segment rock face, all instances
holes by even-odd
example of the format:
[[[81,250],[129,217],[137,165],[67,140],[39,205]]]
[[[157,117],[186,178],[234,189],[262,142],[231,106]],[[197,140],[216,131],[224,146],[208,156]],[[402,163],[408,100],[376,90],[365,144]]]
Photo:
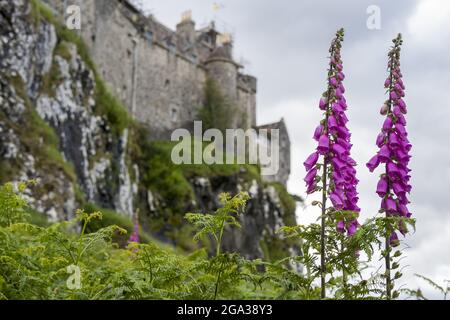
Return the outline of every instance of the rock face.
[[[268,238],[276,242],[278,238],[276,232],[279,228],[285,225],[287,220],[293,217],[292,213],[282,203],[278,193],[274,186],[265,186],[259,183],[255,180],[247,181],[243,181],[239,175],[225,177],[218,177],[209,179],[203,178],[197,178],[192,181],[196,195],[197,207],[204,212],[209,212],[218,208],[219,204],[217,195],[223,192],[234,194],[242,190],[246,190],[249,194],[251,198],[247,204],[246,211],[240,218],[241,229],[235,228],[228,230],[224,237],[224,241],[223,249],[227,251],[233,251],[238,249],[240,253],[251,259],[262,257],[275,256],[277,252],[263,252],[274,250],[287,251],[289,247],[286,243],[279,242],[280,248],[275,248],[272,244],[267,242]]]
[[[112,107],[116,101],[105,89],[91,62],[87,58],[79,39],[73,35],[69,36],[52,19],[51,14],[36,6],[37,1],[22,0],[0,1],[0,182],[36,179],[37,185],[29,189],[27,193],[31,206],[37,211],[47,215],[53,222],[73,217],[74,210],[89,202],[101,207],[110,208],[130,218],[139,207],[142,217],[151,225],[155,217],[160,217],[172,203],[160,195],[160,190],[151,189],[145,182],[144,171],[153,169],[142,168],[142,163],[135,161],[134,148],[140,143],[132,133],[133,126],[118,126],[124,115]],[[196,176],[188,179],[188,183],[193,191],[193,199],[185,204],[181,210],[208,212],[215,210],[219,206],[218,195],[222,192],[236,193],[246,189],[251,196],[246,213],[241,218],[242,229],[229,230],[225,236],[224,250],[238,250],[250,258],[271,256],[275,240],[277,250],[292,252],[295,248],[279,241],[275,233],[277,229],[293,219],[295,212],[280,200],[280,193],[274,186],[257,180],[245,180],[239,173],[227,176],[207,177]],[[170,242],[163,233],[159,233],[161,239]]]

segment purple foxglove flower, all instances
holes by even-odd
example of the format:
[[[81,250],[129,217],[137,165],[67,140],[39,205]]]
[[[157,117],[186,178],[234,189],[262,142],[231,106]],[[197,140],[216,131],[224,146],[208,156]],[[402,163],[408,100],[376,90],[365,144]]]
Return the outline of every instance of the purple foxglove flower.
[[[335,131],[333,130],[337,129],[337,122],[336,118],[332,115],[330,117],[329,115],[328,122],[328,126],[330,130]]]
[[[322,134],[324,128],[323,125],[318,125],[320,126],[316,127],[313,138],[317,141],[319,141],[319,139]]]
[[[400,145],[400,143],[398,138],[396,134],[391,132],[389,135],[389,144],[390,148],[394,149],[399,147]]]
[[[346,164],[338,158],[334,157],[331,161],[333,166],[335,169],[335,170],[340,172],[343,171],[346,166]]]
[[[405,197],[406,194],[405,190],[402,185],[398,182],[393,182],[392,185],[393,190],[396,195],[400,197]]]
[[[131,234],[129,239],[128,242],[134,242],[139,243],[139,224],[137,214],[134,218],[134,225],[132,234]]]
[[[404,126],[406,126],[406,120],[403,115],[404,114],[399,114],[397,117],[397,122],[403,125]]]
[[[319,107],[321,110],[325,110],[327,105],[327,99],[324,97],[322,97],[319,102]]]
[[[341,113],[340,115],[339,113],[339,122],[342,124],[340,125],[344,125],[349,121],[345,113]]]
[[[312,185],[312,184],[314,181],[317,174],[317,169],[314,168],[309,171],[308,172],[304,179],[307,185]]]
[[[386,134],[383,132],[381,132],[377,137],[376,141],[376,145],[379,147],[381,147],[384,143],[386,138]]]
[[[389,244],[393,247],[395,247],[399,245],[400,243],[397,235],[395,231],[390,235],[389,242]]]
[[[319,139],[319,146],[318,144],[317,150],[320,154],[324,155],[325,154],[329,151],[329,139],[327,135],[322,135]]]
[[[356,166],[357,164],[354,159],[350,158],[348,158],[347,163],[351,166]],[[356,174],[356,169],[355,172]]]
[[[309,194],[311,194],[315,192],[317,186],[316,182],[311,183],[313,184],[308,185],[306,193]]]
[[[337,187],[342,187],[344,183],[344,179],[340,173],[338,172],[340,171],[333,171],[332,176],[334,182]]]
[[[406,206],[409,202],[406,194],[412,189],[408,182],[410,178],[408,164],[410,157],[409,153],[411,146],[407,138],[405,113],[406,115],[406,105],[402,97],[405,96],[405,87],[401,78],[402,76],[400,69],[400,53],[401,38],[400,36],[394,41],[395,45],[389,55],[390,58],[388,66],[391,77],[385,81],[384,86],[389,89],[389,96],[390,100],[388,106],[392,108],[393,116],[389,112],[389,108],[381,111],[381,114],[387,116],[383,124],[383,132],[387,134],[377,136],[376,144],[380,149],[375,157],[372,158],[369,162],[368,166],[371,171],[378,165],[379,161],[386,162],[386,172],[380,179],[377,186],[377,192],[379,196],[383,198],[381,206],[388,216],[393,215],[397,216],[410,217],[411,215]],[[398,245],[398,237],[393,229],[389,242],[392,246]],[[406,224],[402,222],[397,228],[403,233],[407,232]]]
[[[377,168],[380,163],[380,160],[378,155],[374,155],[376,156],[372,157],[366,165],[369,169],[371,173],[372,172]]]
[[[390,99],[393,100],[397,100],[399,98],[396,92],[395,91],[391,91],[390,95]]]
[[[383,198],[386,194],[388,190],[388,183],[386,177],[382,176],[384,177],[381,177],[377,185],[377,189],[376,191],[379,196]]]
[[[330,194],[330,199],[333,205],[336,209],[342,209],[343,207],[343,202],[340,196],[335,192],[334,192]]]
[[[403,114],[406,114],[407,112],[406,104],[405,103],[403,99],[400,99],[396,101],[396,102]]]
[[[405,204],[399,203],[398,205],[398,209],[401,216],[405,217],[409,217],[410,215],[409,211]]]
[[[409,162],[410,156],[405,152],[400,149],[397,149],[395,152],[396,157],[400,162],[407,163]]]
[[[393,122],[391,117],[389,115],[385,120],[383,124],[383,131],[388,131],[392,128]]]
[[[342,82],[345,78],[339,52],[341,39],[340,32],[332,43],[330,66],[330,71],[334,76],[328,78],[328,88],[327,92],[335,92],[328,99],[323,96],[319,103],[319,108],[325,111],[326,122],[322,121],[327,130],[323,126],[317,127],[313,137],[318,141],[317,152],[309,156],[304,165],[308,172],[305,178],[307,185],[307,194],[311,193],[317,190],[318,186],[317,171],[312,171],[319,169],[326,172],[323,186],[321,186],[325,196],[329,194],[329,199],[335,209],[340,210],[359,212],[360,208],[357,205],[358,199],[356,190],[356,186],[359,181],[356,177],[356,162],[351,158],[350,153],[352,146],[350,139],[351,135],[347,127],[348,119],[345,113],[347,106],[346,100],[344,96],[345,88]],[[345,228],[345,221],[338,222],[337,228],[344,232]],[[316,166],[318,158],[322,155],[324,158],[324,165],[320,166]],[[327,169],[331,169],[331,174],[329,174]],[[356,228],[356,224],[351,228]],[[331,168],[327,167],[329,164]]]
[[[383,145],[380,149],[378,155],[380,162],[385,163],[390,159],[391,152],[390,151],[388,146],[387,145]]]
[[[347,228],[348,236],[352,236],[356,231],[359,224],[358,224],[357,220],[354,220],[350,222]]]
[[[386,104],[382,104],[384,105],[380,108],[380,114],[382,115],[386,115],[388,111],[388,106]]]
[[[346,150],[340,145],[336,143],[334,143],[332,147],[332,151],[340,158],[342,158],[346,152]]]
[[[402,116],[402,112],[399,106],[397,105],[395,105],[393,109],[393,114],[398,118],[401,114]]]
[[[305,169],[308,171],[312,169],[316,164],[318,160],[319,156],[318,152],[315,152],[311,154],[304,163]]]
[[[332,106],[332,111],[335,113],[340,113],[344,111],[344,109],[340,103],[333,103]]]
[[[397,206],[395,201],[389,196],[386,200],[386,210],[390,213],[396,212],[397,210]]]
[[[338,221],[336,227],[337,231],[341,233],[344,233],[345,231],[345,223],[342,219],[341,221]]]
[[[388,162],[386,168],[386,170],[390,179],[396,179],[400,174],[399,170],[396,164],[392,162]]]
[[[405,126],[399,123],[396,123],[395,125],[395,129],[400,136],[405,137],[407,136],[407,134]]]
[[[334,86],[332,87],[337,88],[338,84],[338,82],[336,78],[335,77],[331,77],[333,78],[330,78],[329,82],[331,86]]]

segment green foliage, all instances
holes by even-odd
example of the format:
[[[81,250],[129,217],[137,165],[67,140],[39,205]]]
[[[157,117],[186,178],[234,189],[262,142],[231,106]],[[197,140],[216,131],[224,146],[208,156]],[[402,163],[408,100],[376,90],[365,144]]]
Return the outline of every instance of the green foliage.
[[[93,204],[89,203],[85,205],[84,210],[88,213],[102,212],[102,219],[97,219],[89,223],[86,228],[86,232],[89,233],[97,232],[103,228],[116,225],[123,229],[127,231],[126,233],[118,234],[113,235],[113,241],[116,242],[123,247],[126,246],[128,239],[128,235],[132,233],[134,228],[133,221],[126,216],[109,209],[101,208]],[[152,238],[146,233],[140,230],[139,236],[141,241],[145,243],[152,241]]]
[[[194,198],[194,192],[189,181],[191,178],[198,177],[210,178],[217,177],[229,177],[234,175],[238,175],[246,181],[261,180],[258,167],[254,165],[242,165],[234,164],[230,165],[222,164],[215,164],[211,165],[201,164],[187,164],[175,165],[171,160],[171,153],[173,148],[178,142],[160,141],[149,141],[147,137],[147,132],[143,129],[138,128],[131,134],[134,134],[133,141],[139,141],[134,143],[133,152],[137,155],[135,160],[139,163],[144,173],[143,179],[144,185],[161,196],[170,206],[172,213],[179,214],[184,213],[186,204],[191,202]]]
[[[104,209],[102,213],[92,206],[85,210],[78,210],[76,220],[43,226],[38,226],[27,222],[27,206],[21,194],[28,184],[22,183],[17,185],[9,184],[0,187],[0,298],[5,299],[320,299],[320,288],[316,286],[320,273],[318,254],[320,243],[320,225],[286,227],[281,230],[286,237],[301,238],[302,255],[284,258],[273,262],[246,259],[236,253],[225,253],[220,250],[221,236],[226,228],[239,226],[238,216],[242,211],[249,197],[245,192],[232,197],[226,194],[221,195],[222,207],[212,214],[187,214],[186,219],[190,221],[197,231],[196,238],[211,237],[216,241],[217,249],[214,257],[209,257],[205,248],[186,255],[152,241],[144,244],[132,243],[122,250],[112,241],[117,234],[127,232],[122,228],[110,224],[117,222],[129,228],[129,222]],[[381,242],[378,238],[381,226],[391,221],[383,218],[374,218],[363,224],[351,238],[336,231],[334,217],[352,219],[350,212],[332,212],[327,227],[327,288],[332,299],[384,299],[384,277],[377,272],[364,279],[362,273],[365,267],[356,254],[358,249],[370,258]],[[72,288],[67,285],[72,274],[68,271],[70,266],[79,268],[81,277],[80,287]],[[440,286],[428,278],[419,276],[447,297],[450,286]],[[420,290],[401,289],[405,294],[418,299],[426,299]],[[392,257],[398,259],[401,255],[401,251],[391,252]],[[393,270],[400,268],[393,260]],[[301,264],[306,272],[296,270]],[[398,297],[398,291],[394,291],[393,298]],[[398,278],[398,270],[393,277]]]
[[[23,183],[19,183],[17,186],[12,183],[8,183],[0,187],[0,226],[5,227],[12,225],[14,223],[25,221],[26,213],[25,209],[26,205],[26,201],[19,195],[27,188],[27,184]]]
[[[169,203],[172,213],[179,214],[183,212],[185,204],[188,203],[194,199],[194,193],[192,188],[187,179],[184,175],[181,167],[173,164],[170,157],[173,143],[167,142],[149,142],[144,138],[141,143],[144,145],[141,148],[143,154],[142,157],[143,179],[145,186],[161,195],[164,200]]]
[[[1,223],[0,228],[0,297],[4,299],[208,299],[216,297],[225,298],[238,297],[243,298],[254,297],[253,292],[256,286],[262,288],[261,277],[256,272],[256,262],[247,261],[236,254],[221,254],[209,260],[203,249],[187,256],[178,254],[171,249],[152,242],[148,244],[131,243],[127,249],[120,249],[111,242],[114,233],[126,231],[116,226],[110,226],[88,233],[89,225],[101,219],[103,215],[99,212],[88,213],[82,210],[77,210],[77,217],[74,221],[58,223],[45,228],[27,223],[23,219],[23,210],[25,203],[20,197],[20,191],[25,188],[22,184],[16,193],[9,184],[1,189],[0,206]],[[71,275],[68,271],[70,266],[79,267],[81,278],[80,287],[70,288],[68,282]],[[243,206],[246,196],[242,195],[234,199],[228,199],[224,206],[232,211]]]
[[[205,83],[204,94],[205,97],[203,106],[198,110],[198,119],[202,121],[204,130],[215,128],[220,130],[224,133],[227,128],[230,128],[231,122],[231,115],[233,114],[234,110],[230,103],[224,96],[221,92],[218,84],[211,78],[207,78]]]
[[[366,279],[362,278],[362,271],[365,267],[365,263],[360,261],[360,252],[363,252],[370,260],[374,253],[374,246],[380,245],[378,229],[374,228],[374,220],[370,220],[359,227],[356,233],[350,237],[336,230],[336,219],[353,219],[353,213],[342,211],[328,213],[330,214],[326,224],[326,233],[325,252],[327,259],[325,271],[327,281],[326,285],[328,290],[335,299],[375,299],[382,294],[383,280],[379,275],[373,275]],[[314,223],[306,226],[300,225],[293,227],[283,227],[280,231],[290,238],[296,238],[301,239],[301,249],[302,255],[296,258],[295,261],[303,265],[306,270],[307,278],[313,281],[318,281],[321,276],[320,258],[321,238],[321,228],[319,224]]]
[[[127,111],[122,105],[120,101],[111,93],[104,83],[96,73],[96,99],[96,113],[100,115],[104,115],[108,119],[108,123],[112,129],[114,134],[118,135],[122,133],[124,129],[128,127],[131,121],[129,115]]]
[[[216,257],[220,254],[222,238],[225,228],[230,226],[241,227],[237,219],[238,215],[242,213],[245,208],[246,203],[249,198],[249,194],[245,193],[240,193],[233,197],[226,193],[224,193],[219,196],[222,207],[216,210],[215,214],[191,213],[186,214],[186,219],[195,226],[198,230],[194,237],[197,240],[207,235],[213,236],[216,242]]]

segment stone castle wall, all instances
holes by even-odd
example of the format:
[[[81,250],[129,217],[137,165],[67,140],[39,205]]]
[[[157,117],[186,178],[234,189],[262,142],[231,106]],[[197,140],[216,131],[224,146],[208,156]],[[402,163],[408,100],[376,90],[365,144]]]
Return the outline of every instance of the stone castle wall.
[[[214,79],[219,85],[222,92],[234,106],[232,124],[234,128],[246,128],[256,127],[256,106],[257,78],[240,72],[241,66],[233,60],[232,41],[219,42],[218,38],[222,36],[212,25],[197,30],[193,21],[186,18],[179,23],[175,32],[160,23],[152,16],[146,17],[126,0],[43,0],[62,17],[65,10],[62,3],[78,5],[81,9],[82,28],[79,33],[86,43],[102,77],[109,85],[114,94],[121,99],[135,119],[151,127],[153,139],[168,139],[173,128],[190,128],[204,99],[204,85],[207,77]],[[290,171],[290,143],[284,121],[270,125],[280,126],[281,153],[280,174],[267,179],[286,184]]]
[[[189,27],[195,28],[194,22],[188,21],[189,25],[177,31],[170,30],[152,17],[145,17],[127,1],[115,0],[73,0],[66,3],[80,5],[82,13],[82,26],[81,35],[87,44],[102,76],[114,92],[128,108],[135,118],[151,127],[158,138],[167,137],[169,132],[175,128],[188,126],[195,119],[197,112],[203,101],[205,80],[209,76],[218,82],[222,91],[237,109],[236,116],[233,122],[233,127],[248,127],[256,125],[256,78],[238,73],[240,66],[231,59],[220,56],[209,59],[220,46],[216,40],[218,34],[214,29],[194,30],[190,32]],[[45,0],[59,13],[65,12],[60,0]],[[135,85],[132,84],[135,69]],[[228,58],[233,58],[230,50]]]

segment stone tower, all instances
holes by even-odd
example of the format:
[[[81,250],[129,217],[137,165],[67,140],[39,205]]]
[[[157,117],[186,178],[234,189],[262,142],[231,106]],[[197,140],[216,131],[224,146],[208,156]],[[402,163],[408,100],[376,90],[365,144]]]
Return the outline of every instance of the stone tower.
[[[233,60],[232,51],[233,43],[232,45],[231,38],[226,37],[221,44],[217,46],[204,63],[209,77],[214,80],[220,85],[220,88],[225,97],[229,100],[230,105],[237,107],[238,102],[237,89],[237,82],[239,65]],[[232,125],[234,127],[240,127],[239,119],[234,118]]]

